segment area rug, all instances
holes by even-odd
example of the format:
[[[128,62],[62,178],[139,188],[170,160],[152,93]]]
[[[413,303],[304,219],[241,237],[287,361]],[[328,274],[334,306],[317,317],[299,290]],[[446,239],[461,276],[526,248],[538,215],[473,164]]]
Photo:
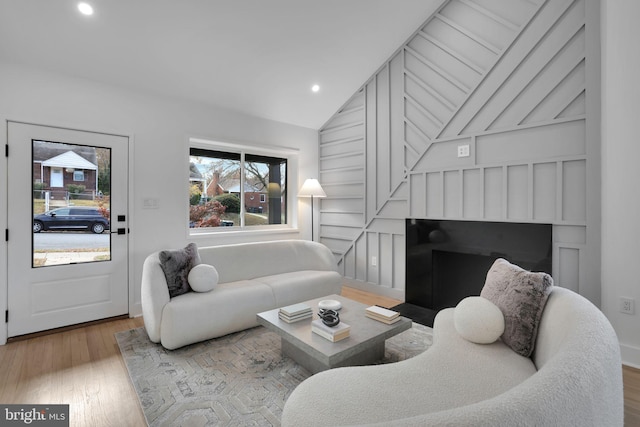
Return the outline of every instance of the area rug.
[[[170,351],[150,341],[143,327],[116,333],[116,339],[149,426],[181,426],[185,427],[206,426],[279,426],[284,403],[289,395],[298,384],[310,376],[309,372],[290,359],[280,354],[280,336],[260,326],[248,330]],[[379,363],[391,363],[412,357],[428,349],[432,342],[431,328],[414,323],[412,328],[386,341],[385,359]]]

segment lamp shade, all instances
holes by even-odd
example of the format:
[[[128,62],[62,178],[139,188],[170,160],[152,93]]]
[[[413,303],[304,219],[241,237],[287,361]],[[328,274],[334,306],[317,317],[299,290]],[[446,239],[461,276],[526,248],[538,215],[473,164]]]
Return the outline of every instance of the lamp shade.
[[[325,193],[317,179],[306,179],[304,183],[300,189],[298,193],[298,197],[326,197],[326,193]]]

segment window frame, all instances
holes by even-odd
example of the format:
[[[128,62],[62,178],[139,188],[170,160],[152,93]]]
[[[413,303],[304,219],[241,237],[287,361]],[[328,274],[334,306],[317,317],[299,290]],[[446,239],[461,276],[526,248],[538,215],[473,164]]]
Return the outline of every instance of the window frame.
[[[187,229],[187,235],[190,237],[202,235],[222,233],[228,234],[239,233],[274,232],[293,231],[297,229],[297,209],[294,204],[293,189],[297,188],[298,164],[299,150],[293,148],[217,141],[191,137],[188,142],[185,171],[187,177],[185,182],[189,183],[189,166],[192,149],[205,150],[213,152],[220,152],[240,155],[240,169],[242,194],[241,198],[241,223],[230,227],[225,226],[189,228],[189,206],[186,202],[186,216],[185,225]],[[286,194],[286,224],[245,225],[245,212],[244,187],[246,155],[255,156],[262,156],[286,159],[287,163],[285,181],[288,188]],[[189,184],[187,184],[186,193],[183,200],[189,200]]]

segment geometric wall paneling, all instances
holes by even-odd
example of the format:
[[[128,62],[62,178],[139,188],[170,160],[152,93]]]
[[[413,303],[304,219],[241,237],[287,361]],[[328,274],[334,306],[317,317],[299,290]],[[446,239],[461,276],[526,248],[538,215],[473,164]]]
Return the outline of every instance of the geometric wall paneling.
[[[556,244],[553,251],[557,254],[558,266],[562,266],[562,268],[558,268],[555,280],[564,287],[568,288],[579,293],[580,289],[581,264],[584,265],[581,258],[583,253],[584,245],[578,245]]]
[[[400,55],[396,55],[365,85],[366,135],[366,152],[367,182],[375,182],[375,192],[367,201],[367,215],[369,219],[375,216],[375,212],[381,209],[399,186],[403,184],[406,174],[404,150],[399,150],[392,141],[402,141],[404,134],[404,124],[401,119],[404,109],[401,101],[403,92],[402,75],[403,68]]]
[[[367,230],[365,234],[366,244],[366,256],[359,258],[359,262],[366,262],[366,276],[363,280],[368,283],[380,283],[380,263],[382,260],[380,257],[380,234],[378,233]],[[375,265],[372,260],[376,258]]]
[[[483,209],[484,215],[484,219],[491,220],[500,220],[506,218],[506,192],[504,191],[506,180],[506,175],[503,167],[487,167],[483,169],[484,173],[480,175],[484,179],[482,196],[484,197]]]
[[[580,284],[585,282],[584,272],[586,268],[587,262],[585,254],[586,250],[587,235],[585,226],[572,226],[556,225],[553,230],[554,238],[554,258],[552,267],[557,273],[553,279],[559,284],[580,293],[582,290]]]
[[[408,176],[409,189],[408,202],[408,217],[419,218],[427,218],[426,207],[426,203],[425,199],[426,195],[426,173],[410,173]]]
[[[585,90],[583,86],[576,92],[579,92],[577,96],[571,101],[568,106],[563,109],[557,114],[557,118],[571,117],[575,117],[586,114],[586,103]]]
[[[585,226],[564,225],[555,225],[553,232],[553,237],[554,243],[559,244],[563,243],[573,245],[580,245],[584,246],[587,242],[587,235]]]
[[[461,218],[462,207],[460,200],[462,196],[461,191],[462,175],[460,170],[450,170],[448,171],[444,171],[442,175],[443,179],[443,187],[442,191],[443,197],[443,218]]]
[[[599,58],[597,25],[589,25],[587,18],[597,20],[597,4],[590,0],[447,0],[320,130],[320,180],[329,197],[321,199],[320,240],[334,250],[345,277],[395,290],[404,290],[404,218],[451,219],[547,223],[554,224],[553,278],[581,291],[594,302],[599,303],[599,282],[588,266],[599,263],[599,255],[586,240],[586,235],[599,235],[598,213],[589,214],[588,198],[599,197],[599,189],[587,188],[587,182],[598,182],[599,143],[587,135],[587,129],[598,129],[598,117],[589,117],[589,101],[598,99]],[[459,145],[469,145],[469,157],[457,157]]]
[[[505,86],[504,92],[517,91],[512,93],[507,107],[499,113],[486,129],[498,129],[516,124],[536,122],[556,118],[584,89],[585,80],[584,69],[585,44],[583,27],[570,41],[568,45],[564,46],[557,55],[551,58],[542,58],[541,61],[550,60],[542,66],[534,77],[521,75],[525,73],[515,73],[513,79],[529,77],[525,86],[515,89]],[[526,63],[522,65],[529,68],[531,64]]]
[[[330,125],[324,127],[319,136],[319,162],[320,180],[328,198],[319,198],[320,214],[319,228],[321,241],[332,250],[337,257],[344,274],[355,274],[344,257],[361,232],[365,213],[365,190],[366,186],[364,152],[364,92],[360,90],[333,118]]]
[[[409,217],[430,218],[482,220],[499,220],[517,222],[531,222],[576,225],[584,225],[586,214],[586,162],[583,156],[567,160],[531,162],[524,164],[517,162],[504,165],[426,171],[413,171],[408,174],[409,191],[408,212]]]
[[[393,192],[400,186],[404,185],[406,178],[406,172],[405,151],[402,145],[394,143],[394,141],[403,141],[405,124],[403,119],[404,105],[403,97],[404,89],[403,57],[401,52],[392,58],[389,64],[389,92],[390,96],[389,113],[389,130],[390,158],[389,162],[390,166],[390,175],[389,180],[391,192],[391,197],[393,197]]]
[[[483,218],[483,197],[484,190],[482,173],[482,169],[478,168],[466,169],[462,171],[462,210],[461,217],[465,219],[472,219]]]
[[[535,51],[522,62],[505,83],[495,94],[482,115],[478,115],[468,127],[483,130],[499,128],[520,123],[549,93],[554,92],[558,85],[584,60],[585,50],[584,23],[584,10],[576,6],[570,9],[568,13],[564,16],[567,20],[571,18],[570,26],[563,26],[561,22],[550,31]],[[552,115],[542,116],[546,119],[553,119]]]
[[[557,192],[558,186],[557,182],[558,178],[558,164],[553,161],[548,163],[538,163],[532,165],[533,180],[532,197],[533,210],[531,220],[535,222],[541,222],[546,223],[557,221],[557,208],[558,196]]]
[[[361,234],[355,242],[354,249],[355,268],[356,274],[355,279],[366,283],[370,283],[370,277],[368,269],[368,245],[367,232]]]
[[[419,156],[412,165],[411,170],[428,170],[438,168],[461,167],[474,165],[475,149],[475,139],[470,137],[463,138],[457,138],[450,140],[439,140],[431,144],[426,151]],[[457,147],[460,145],[470,145],[470,157],[457,157]]]
[[[507,198],[507,206],[506,219],[518,222],[523,222],[529,220],[529,196],[529,180],[528,165],[511,165],[506,168],[507,172],[506,186]]]
[[[404,235],[405,231],[404,216],[402,220],[398,219],[393,219],[377,218],[371,222],[368,226],[367,231],[379,233],[394,234],[399,234]]]
[[[585,90],[585,61],[582,60],[553,88],[542,96],[537,97],[540,99],[537,105],[518,122],[518,124],[526,124],[539,122],[544,120],[570,117],[583,116],[586,112],[584,92]]]
[[[586,159],[565,161],[561,163],[562,169],[562,208],[561,221],[568,223],[580,223],[586,221],[586,201],[587,197],[586,184]]]
[[[440,136],[451,137],[486,130],[496,116],[507,108],[514,95],[527,85],[544,64],[544,58],[550,59],[557,50],[557,45],[564,42],[568,34],[573,35],[576,31],[573,27],[568,30],[563,27],[565,12],[570,12],[570,16],[579,15],[579,5],[583,1],[557,0],[544,3],[511,45],[502,55],[494,67],[478,85],[456,112],[454,117],[447,123]],[[584,12],[581,17],[584,24]],[[535,67],[530,71],[529,66]]]
[[[573,119],[558,120],[552,123],[544,122],[535,126],[529,125],[494,133],[485,132],[476,137],[476,162],[480,165],[490,165],[533,160],[557,159],[578,156],[584,156],[586,152],[586,126],[582,117],[577,120]]]
[[[444,178],[443,176],[445,171],[429,172],[425,174],[426,188],[426,196],[425,200],[426,206],[426,212],[428,217],[444,217]]]
[[[386,218],[395,219],[407,216],[407,202],[406,198],[402,198],[404,199],[398,200],[390,199],[381,207],[377,213],[376,218]]]
[[[355,276],[348,276],[366,283],[379,284],[383,287],[392,288],[394,284],[404,283],[404,221],[402,221],[400,233],[367,230],[358,238],[345,259],[351,259],[356,265],[349,268],[355,272]]]

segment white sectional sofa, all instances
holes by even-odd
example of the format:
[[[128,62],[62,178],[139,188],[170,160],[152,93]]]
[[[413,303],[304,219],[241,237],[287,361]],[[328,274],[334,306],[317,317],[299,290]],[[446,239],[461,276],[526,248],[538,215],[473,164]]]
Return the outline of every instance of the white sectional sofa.
[[[518,354],[499,340],[491,344],[476,344],[461,337],[454,325],[454,308],[442,310],[435,318],[432,347],[420,355],[401,362],[385,365],[339,368],[319,373],[305,380],[295,389],[286,402],[282,417],[282,427],[313,426],[511,426],[623,426],[623,392],[619,344],[612,326],[601,312],[586,299],[568,289],[553,287],[540,321],[534,352],[530,358]]]
[[[343,280],[337,270],[336,259],[327,247],[319,243],[300,240],[285,240],[198,248],[200,263],[214,266],[219,276],[217,285],[210,292],[189,292],[170,298],[165,274],[161,265],[159,252],[148,255],[143,268],[141,297],[145,328],[151,341],[160,343],[169,350],[257,326],[256,313],[327,295],[340,293]]]

